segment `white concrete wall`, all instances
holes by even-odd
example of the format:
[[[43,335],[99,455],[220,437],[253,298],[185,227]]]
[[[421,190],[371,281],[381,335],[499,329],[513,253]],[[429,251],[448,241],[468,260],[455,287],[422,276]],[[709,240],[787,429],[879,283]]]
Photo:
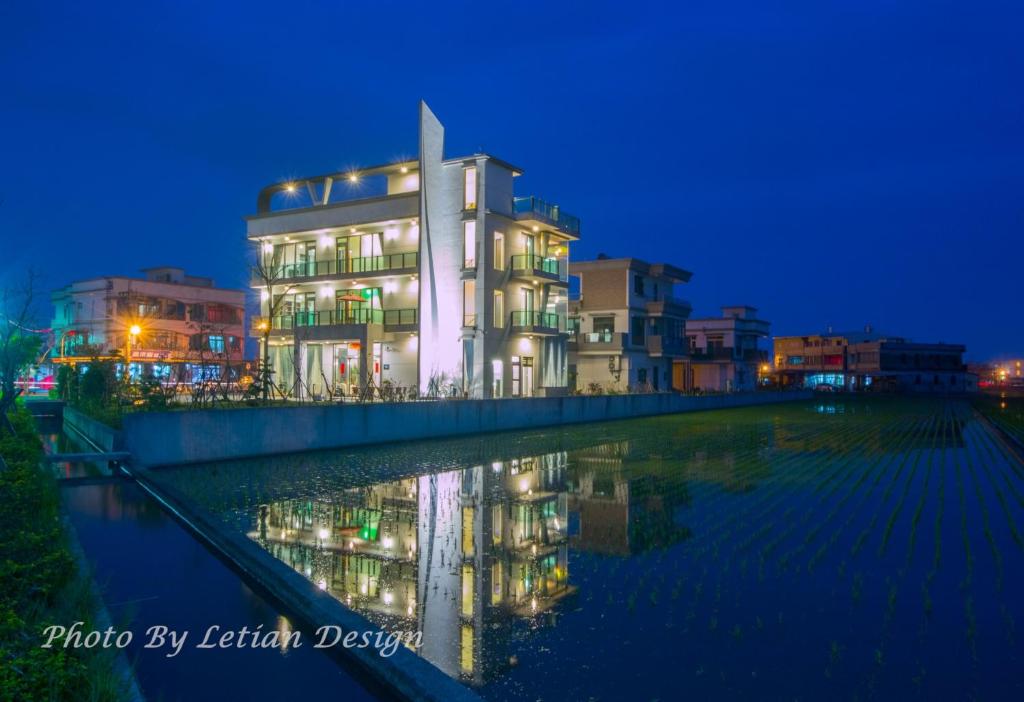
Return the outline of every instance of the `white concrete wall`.
[[[513,430],[551,428],[563,425],[806,399],[813,395],[809,390],[694,397],[668,393],[612,396],[358,404],[326,404],[247,409],[135,413],[123,418],[124,445],[136,463],[146,466],[168,465],[362,445]]]

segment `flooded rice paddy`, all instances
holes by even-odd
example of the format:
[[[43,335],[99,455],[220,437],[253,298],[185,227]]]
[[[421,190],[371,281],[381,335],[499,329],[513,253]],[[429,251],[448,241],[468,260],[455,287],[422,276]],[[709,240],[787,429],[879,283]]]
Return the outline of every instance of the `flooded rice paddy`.
[[[962,400],[829,399],[822,401],[701,413],[520,433],[165,469],[156,475],[324,589],[385,629],[423,631],[422,656],[489,699],[666,700],[684,697],[772,699],[1019,698],[1024,687],[1019,625],[1024,614],[1024,468],[1008,437]],[[984,410],[998,421],[1000,411],[1020,414],[1019,400]]]

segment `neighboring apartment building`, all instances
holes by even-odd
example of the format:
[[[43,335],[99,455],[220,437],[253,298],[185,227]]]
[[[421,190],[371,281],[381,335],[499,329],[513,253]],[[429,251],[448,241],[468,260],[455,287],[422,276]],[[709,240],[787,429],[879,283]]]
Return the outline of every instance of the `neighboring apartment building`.
[[[571,274],[580,278],[580,297],[570,303],[570,325],[574,333],[570,345],[570,363],[577,391],[624,391],[633,388],[669,391],[673,386],[673,364],[686,356],[685,323],[691,309],[689,303],[673,296],[674,285],[690,281],[691,273],[666,263],[651,264],[638,259],[599,257],[592,261],[573,262],[570,267]]]
[[[686,323],[686,334],[689,345],[689,358],[677,366],[679,373],[674,385],[686,390],[698,390],[725,392],[755,390],[759,379],[768,376],[768,351],[758,349],[758,340],[769,336],[770,324],[757,318],[757,309],[749,306],[728,306],[721,308],[722,317],[690,319]]]
[[[232,379],[226,368],[237,367],[244,359],[245,323],[245,291],[215,288],[212,279],[187,275],[183,269],[171,267],[143,269],[144,278],[117,276],[98,277],[75,282],[51,294],[56,314],[52,324],[53,346],[48,357],[56,363],[86,362],[92,357],[128,357],[132,378],[151,374],[165,383],[191,383],[206,379]]]
[[[775,371],[781,384],[815,388],[823,386],[852,391],[870,390],[883,391],[945,393],[976,390],[976,376],[968,371],[962,359],[965,349],[963,345],[939,343],[914,343],[900,337],[877,334],[867,327],[864,332],[842,333],[827,333],[822,335],[779,337],[774,338]]]
[[[264,262],[253,273],[252,286],[260,291],[262,316],[253,327],[257,333],[270,327],[269,352],[275,383],[281,392],[292,397],[352,396],[389,385],[424,395],[456,395],[479,398],[559,395],[566,393],[568,274],[569,245],[579,236],[580,220],[534,197],[515,197],[513,182],[522,170],[488,154],[444,159],[444,128],[425,104],[420,105],[420,159],[270,185],[259,194],[257,214],[248,218],[248,235]]]

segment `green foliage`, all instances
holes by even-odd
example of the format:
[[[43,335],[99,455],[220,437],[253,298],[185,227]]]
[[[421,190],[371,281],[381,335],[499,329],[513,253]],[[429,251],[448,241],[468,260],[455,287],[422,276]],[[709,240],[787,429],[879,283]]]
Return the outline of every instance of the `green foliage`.
[[[117,388],[119,381],[116,374],[114,362],[95,360],[89,364],[88,369],[83,373],[79,382],[79,401],[86,405],[106,405],[117,397]]]
[[[67,625],[75,621],[90,621],[94,607],[87,579],[78,574],[60,515],[58,490],[52,477],[39,466],[42,449],[30,416],[22,409],[10,416],[16,435],[0,435],[0,453],[7,467],[0,470],[0,503],[5,511],[0,523],[0,661],[0,700],[75,700],[82,699],[113,700],[122,698],[121,685],[116,679],[110,654],[88,649],[41,648],[44,629],[51,624]]]

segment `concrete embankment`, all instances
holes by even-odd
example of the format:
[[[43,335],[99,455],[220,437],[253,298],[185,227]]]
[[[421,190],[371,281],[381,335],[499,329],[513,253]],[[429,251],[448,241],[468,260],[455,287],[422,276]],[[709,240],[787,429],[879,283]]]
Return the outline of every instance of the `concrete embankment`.
[[[172,465],[402,441],[554,427],[575,424],[810,399],[811,392],[759,392],[744,394],[697,396],[663,394],[484,400],[458,400],[431,402],[297,405],[293,407],[275,407],[138,413],[124,417],[123,448],[129,451],[136,466]]]
[[[63,420],[65,431],[70,431],[84,438],[97,449],[107,452],[121,451],[123,447],[123,432],[90,417],[78,410],[66,405],[63,409]]]

